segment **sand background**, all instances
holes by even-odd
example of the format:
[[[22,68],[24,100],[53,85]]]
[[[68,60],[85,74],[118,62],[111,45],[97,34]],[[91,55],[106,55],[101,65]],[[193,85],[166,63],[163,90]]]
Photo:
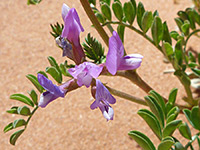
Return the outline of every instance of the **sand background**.
[[[21,105],[23,104],[15,101],[9,100],[10,95],[16,93],[24,93],[34,88],[25,77],[29,73],[36,75],[36,71],[43,70],[48,66],[47,56],[54,56],[59,63],[64,62],[66,58],[61,57],[61,51],[56,46],[53,37],[49,34],[50,30],[50,25],[58,22],[62,23],[61,10],[62,4],[65,3],[77,9],[85,32],[81,34],[81,41],[84,41],[84,37],[90,32],[94,36],[101,41],[100,37],[95,30],[91,28],[91,24],[78,0],[43,0],[40,5],[34,6],[26,6],[26,0],[0,0],[0,92],[0,150],[59,150],[63,149],[68,150],[91,150],[95,149],[102,150],[106,149],[111,150],[117,150],[140,149],[135,142],[128,137],[127,133],[131,130],[139,130],[151,137],[154,142],[159,143],[155,136],[149,128],[137,114],[138,109],[146,107],[116,97],[117,103],[113,106],[115,113],[114,120],[107,122],[102,116],[99,110],[91,110],[89,105],[93,102],[90,94],[90,90],[83,87],[70,93],[63,99],[59,99],[50,104],[44,109],[39,109],[31,120],[27,129],[18,140],[15,147],[9,144],[9,138],[13,131],[4,134],[2,131],[4,126],[16,119],[20,118],[19,116],[6,113],[8,109],[15,105]],[[176,77],[171,74],[163,75],[163,70],[172,69],[171,65],[163,63],[163,57],[159,51],[141,36],[126,29],[125,42],[125,47],[128,53],[141,53],[144,57],[142,64],[138,71],[142,78],[159,93],[167,97],[171,89],[177,87],[179,88],[178,98],[184,95],[184,91]],[[176,27],[174,19],[178,10],[183,10],[193,4],[188,0],[181,0],[176,6],[172,0],[142,0],[146,10],[153,11],[157,9],[163,21],[167,20],[170,30],[174,30]],[[107,82],[110,86],[141,98],[147,94],[125,79],[118,77],[99,77],[103,82]],[[192,46],[195,49],[200,49],[199,40],[193,36],[189,42],[188,46]]]

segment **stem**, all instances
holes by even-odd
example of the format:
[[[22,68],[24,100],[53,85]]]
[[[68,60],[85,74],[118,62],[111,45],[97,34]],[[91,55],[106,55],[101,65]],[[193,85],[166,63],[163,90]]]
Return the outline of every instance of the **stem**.
[[[147,35],[142,32],[133,26],[127,24],[122,22],[115,22],[111,21],[113,22],[107,22],[101,26],[104,26],[110,24],[116,24],[121,25],[127,27],[132,30],[139,34],[149,41],[151,43],[163,53],[162,48],[160,45],[156,46],[152,39]]]
[[[114,95],[128,100],[132,102],[133,102],[147,106],[147,104],[144,100],[130,95],[123,92],[117,90],[107,86],[106,87],[110,92],[110,93]]]
[[[145,81],[141,79],[141,77],[135,72],[137,71],[129,70],[127,71],[118,71],[116,74],[116,76],[119,76],[124,77],[128,79],[139,87],[144,91],[147,93],[152,90],[153,90]]]
[[[198,32],[200,32],[200,29],[198,29],[196,30],[191,33],[190,33],[185,42],[184,51],[185,53],[186,49],[186,46],[188,42],[188,41],[192,35]]]
[[[25,127],[25,129],[26,129],[29,122],[32,117],[36,111],[36,110],[40,107],[36,106],[27,120]]]
[[[198,133],[191,138],[193,139],[189,141],[185,147],[186,150],[189,146],[191,146],[192,143],[197,139],[200,134],[200,132]]]
[[[80,0],[81,3],[87,15],[94,26],[101,37],[104,41],[107,46],[108,46],[108,44],[109,38],[107,34],[103,28],[100,24],[91,8],[89,3],[88,0]]]

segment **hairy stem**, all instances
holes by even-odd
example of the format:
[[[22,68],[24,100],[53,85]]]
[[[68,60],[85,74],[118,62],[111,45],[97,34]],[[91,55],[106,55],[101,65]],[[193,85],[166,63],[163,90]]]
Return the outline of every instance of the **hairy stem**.
[[[103,28],[100,24],[91,8],[89,3],[88,0],[80,0],[81,3],[87,15],[97,31],[107,46],[108,46],[108,42],[109,38],[107,34]]]
[[[117,90],[107,86],[106,87],[110,92],[110,93],[114,95],[128,100],[132,102],[133,102],[147,106],[147,104],[144,100],[134,96],[128,94]]]
[[[139,87],[144,91],[147,93],[152,90],[153,90],[140,76],[136,73],[137,72],[133,70],[130,70],[126,71],[118,71],[116,74],[116,76],[119,76],[124,77],[128,79]]]

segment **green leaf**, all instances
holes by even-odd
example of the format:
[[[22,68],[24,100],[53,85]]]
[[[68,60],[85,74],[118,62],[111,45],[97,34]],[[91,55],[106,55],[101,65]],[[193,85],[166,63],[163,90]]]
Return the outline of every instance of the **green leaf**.
[[[195,75],[199,76],[200,78],[200,70],[196,68],[191,68],[191,69]]]
[[[164,112],[163,112],[161,107],[157,101],[151,96],[146,96],[144,97],[152,112],[156,115],[159,120],[161,127],[162,129],[164,126]]]
[[[173,39],[177,41],[179,36],[178,32],[174,31],[172,31],[171,30],[170,35]]]
[[[169,56],[173,55],[174,51],[173,53],[173,49],[171,45],[167,42],[163,42],[163,47],[162,45],[163,50],[168,58],[171,59],[171,57]]]
[[[112,16],[110,8],[108,4],[105,3],[101,5],[101,10],[102,14],[106,17],[104,18],[108,19],[110,22],[112,18]]]
[[[4,133],[5,133],[13,129],[13,123],[12,122],[10,123],[5,127],[4,128]]]
[[[132,138],[145,150],[156,150],[155,146],[153,144],[149,138],[145,135],[142,133],[138,131],[131,131],[127,134]]]
[[[19,137],[24,131],[26,129],[22,129],[18,131],[17,131],[11,135],[10,139],[10,143],[13,145],[15,145],[16,142]]]
[[[33,83],[33,84],[38,90],[40,93],[43,93],[44,88],[39,84],[37,77],[36,77],[33,75],[29,74],[25,76]]]
[[[145,11],[143,4],[140,2],[138,3],[137,14],[137,22],[140,28],[141,30],[142,28],[142,17]]]
[[[191,113],[190,118],[193,124],[195,129],[200,130],[200,114],[199,107],[198,106],[194,106],[191,111]]]
[[[117,30],[117,32],[122,42],[124,42],[124,38],[125,26],[121,25],[118,25]]]
[[[183,26],[183,22],[180,18],[176,18],[174,19],[180,31],[182,31],[181,28],[182,24]]]
[[[155,10],[153,14],[153,17],[159,16],[159,14],[157,10]]]
[[[62,79],[59,72],[55,67],[51,66],[52,67],[47,67],[46,70],[46,72],[50,74],[58,83],[62,83]]]
[[[186,14],[187,12],[189,23],[190,21],[190,26],[192,30],[196,29],[194,16],[194,12],[192,8],[188,8],[187,10],[186,8]]]
[[[96,11],[95,15],[100,23],[105,23],[105,19],[101,13],[97,12]]]
[[[175,150],[185,150],[184,146],[179,142],[176,142],[174,146],[175,146]]]
[[[157,15],[154,19],[151,29],[153,41],[155,42],[156,46],[158,46],[160,41],[162,40],[163,34],[163,27],[161,19],[160,19]]]
[[[45,76],[47,78],[48,78],[47,74],[43,71],[38,71],[37,74],[41,74]]]
[[[165,112],[165,102],[160,94],[153,90],[152,90],[148,93],[156,99],[154,100],[158,100],[157,101],[161,107],[163,112]]]
[[[145,34],[151,26],[153,21],[153,16],[151,11],[146,11],[143,15],[142,19],[142,23],[141,26],[142,24],[142,29]]]
[[[176,105],[175,107],[171,109],[167,115],[167,121],[166,122],[167,124],[172,121],[175,120],[180,112],[180,110]]]
[[[23,119],[17,119],[19,120],[15,120],[13,123],[13,128],[21,127],[22,126],[26,125],[26,121]]]
[[[178,126],[180,125],[182,121],[180,120],[176,120],[172,121],[166,125],[166,126],[163,130],[163,138],[169,136],[171,136]]]
[[[198,53],[198,63],[200,66],[200,53]]]
[[[193,10],[193,18],[198,25],[200,25],[200,16],[194,8]]]
[[[100,2],[104,2],[105,3],[109,6],[110,6],[111,0],[100,0]]]
[[[131,26],[135,18],[136,14],[136,10],[135,10],[133,5],[132,2],[128,1],[130,2],[125,2],[124,5],[123,9],[125,16],[126,19]]]
[[[32,89],[29,93],[28,91],[28,93],[32,99],[32,101],[33,101],[35,105],[39,105],[38,104],[37,100],[38,102],[38,97],[35,91],[35,90]]]
[[[171,46],[172,42],[171,37],[170,35],[166,21],[163,23],[163,36],[162,40],[169,43]]]
[[[186,21],[184,20],[188,20],[188,16],[186,12],[182,11],[180,11],[177,13],[178,15],[181,19],[181,20]]]
[[[171,109],[170,110],[167,114],[167,117],[171,116],[172,114],[176,114],[180,113],[180,108],[179,110],[178,106],[175,106]]]
[[[193,62],[192,62],[187,65],[191,68],[194,68],[198,66],[199,65]]]
[[[62,62],[60,65],[60,69],[63,75],[65,76],[72,77],[70,73],[68,71],[66,67]]]
[[[32,101],[26,96],[22,94],[14,94],[10,96],[10,99],[17,100],[22,102],[30,106],[34,107],[34,105]]]
[[[30,4],[34,5],[38,4],[43,0],[27,0],[27,5],[31,5]]]
[[[27,116],[31,115],[31,111],[30,110],[27,106],[22,106],[24,107],[18,107],[18,108],[17,110],[18,114],[22,115]]]
[[[140,109],[138,112],[138,113],[146,122],[158,138],[161,140],[162,138],[161,128],[158,120],[154,114],[148,110],[146,109]]]
[[[86,43],[84,43],[82,44],[84,48],[85,53],[88,58],[94,61],[94,63],[99,64],[103,63],[104,59],[105,59],[104,50],[104,49],[100,42],[99,43],[97,39],[92,37],[90,34],[90,32],[85,39]]]
[[[181,27],[181,29],[185,36],[187,36],[189,33],[190,24],[188,20],[187,19]]]
[[[187,139],[191,140],[192,138],[191,132],[189,127],[187,123],[182,123],[179,127],[179,131],[181,135]]]
[[[62,74],[58,65],[55,59],[51,56],[50,57],[49,55],[48,60],[51,66],[56,68],[60,75],[60,78],[61,82],[58,83],[61,83],[62,82]]]
[[[196,62],[196,58],[195,57],[192,53],[191,51],[188,51],[189,60],[192,62]]]
[[[8,113],[14,114],[18,114],[17,109],[19,108],[15,106],[13,107],[9,110],[5,111]]]
[[[168,100],[170,100],[168,102],[173,104],[174,106],[175,103],[178,90],[177,88],[173,88],[170,92]]]
[[[183,60],[182,56],[183,58],[182,50],[182,40],[178,40],[178,41],[175,46],[175,58],[177,63],[181,66],[182,66]]]
[[[88,0],[90,4],[94,4],[92,5],[96,6],[96,0]]]
[[[121,3],[117,2],[115,2],[112,4],[112,8],[114,13],[116,17],[119,21],[122,21],[123,15],[123,9]]]
[[[185,115],[190,124],[194,127],[194,125],[192,121],[190,115],[191,117],[191,111],[187,109],[184,109],[183,112]]]
[[[156,150],[170,150],[170,149],[173,145],[175,143],[173,139],[171,137],[167,137],[165,138],[164,138],[158,146],[158,149]]]

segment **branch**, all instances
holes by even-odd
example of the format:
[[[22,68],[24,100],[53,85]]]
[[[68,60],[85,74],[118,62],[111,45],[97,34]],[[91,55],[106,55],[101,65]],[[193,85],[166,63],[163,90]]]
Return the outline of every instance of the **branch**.
[[[97,31],[101,37],[104,41],[107,46],[108,46],[108,44],[109,38],[107,34],[103,28],[100,24],[91,8],[89,3],[88,0],[80,0],[81,3],[87,15]]]

